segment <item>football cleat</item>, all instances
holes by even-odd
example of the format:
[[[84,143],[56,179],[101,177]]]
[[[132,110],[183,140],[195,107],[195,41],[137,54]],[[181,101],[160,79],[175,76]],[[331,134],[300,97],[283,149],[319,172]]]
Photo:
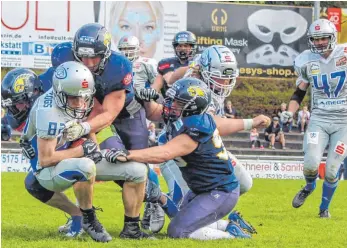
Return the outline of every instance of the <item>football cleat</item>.
[[[145,208],[144,215],[141,221],[141,227],[146,230],[149,230],[154,233],[158,233],[163,227],[165,223],[165,215],[164,210],[160,207],[159,203],[146,203]]]
[[[120,238],[125,239],[155,239],[154,237],[146,233],[141,231],[140,227],[138,222],[125,222],[124,225],[124,227],[120,234]]]
[[[296,195],[294,198],[292,202],[292,206],[295,208],[297,208],[301,207],[304,203],[306,199],[313,191],[314,190],[309,191],[304,188],[302,188]]]
[[[251,235],[247,233],[236,223],[232,221],[227,225],[227,227],[225,231],[229,233],[234,237],[237,238],[242,238],[246,239],[251,238]]]
[[[324,209],[326,210],[320,210],[319,217],[322,218],[331,218],[331,216],[328,209]]]
[[[230,222],[234,222],[238,224],[241,228],[252,234],[257,233],[255,228],[249,223],[243,219],[240,213],[241,212],[234,211],[229,214],[228,218]]]
[[[94,240],[100,242],[108,242],[112,240],[112,238],[110,235],[104,228],[97,218],[95,214],[95,210],[93,208],[93,210],[90,214],[84,213],[83,214],[83,223],[82,225],[85,232]]]

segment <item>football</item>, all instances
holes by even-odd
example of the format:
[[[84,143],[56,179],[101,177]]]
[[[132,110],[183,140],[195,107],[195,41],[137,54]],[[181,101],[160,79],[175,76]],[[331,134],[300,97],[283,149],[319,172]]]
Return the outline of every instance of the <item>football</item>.
[[[80,138],[80,139],[73,141],[71,145],[70,144],[70,148],[73,148],[83,144],[83,142],[87,140],[86,138]]]

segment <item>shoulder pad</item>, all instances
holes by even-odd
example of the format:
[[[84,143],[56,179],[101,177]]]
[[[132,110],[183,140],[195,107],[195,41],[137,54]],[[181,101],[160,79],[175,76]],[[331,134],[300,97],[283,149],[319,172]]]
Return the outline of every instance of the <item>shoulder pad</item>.
[[[295,58],[294,62],[294,66],[297,67],[302,67],[309,63],[309,62],[318,60],[320,59],[320,55],[312,53],[310,50],[306,50],[300,54]]]
[[[214,130],[216,129],[216,125],[214,121],[212,116],[208,114],[205,114],[201,115],[196,115],[183,118],[182,119],[183,124],[184,128],[181,130],[188,135],[194,140],[197,142],[203,143],[210,139],[213,135]]]

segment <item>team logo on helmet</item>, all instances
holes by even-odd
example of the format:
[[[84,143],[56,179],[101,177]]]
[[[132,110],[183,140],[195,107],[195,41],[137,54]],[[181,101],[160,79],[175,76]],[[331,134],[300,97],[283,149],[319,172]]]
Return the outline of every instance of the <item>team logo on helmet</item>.
[[[63,67],[58,67],[55,72],[55,74],[56,78],[61,79],[65,79],[67,77],[67,73],[65,68]]]
[[[187,90],[187,91],[190,96],[195,97],[195,96],[205,98],[206,96],[205,91],[201,88],[197,86],[190,86]]]
[[[104,42],[103,42],[105,46],[108,46],[111,42],[111,34],[107,31],[104,36]]]
[[[28,75],[22,75],[20,76],[16,79],[16,80],[14,84],[13,89],[15,93],[20,93],[24,91],[25,87],[25,81],[23,80],[28,80],[26,79],[30,76]]]

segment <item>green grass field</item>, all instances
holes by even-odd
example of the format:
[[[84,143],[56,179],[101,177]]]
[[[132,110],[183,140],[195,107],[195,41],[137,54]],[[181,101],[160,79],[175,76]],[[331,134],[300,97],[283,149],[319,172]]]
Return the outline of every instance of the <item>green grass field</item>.
[[[100,220],[114,238],[110,243],[102,244],[94,242],[86,235],[78,240],[66,240],[57,233],[57,227],[65,222],[66,218],[63,213],[47,206],[34,199],[25,191],[23,182],[25,173],[2,173],[2,247],[9,247],[13,248],[28,247],[128,247],[209,247],[295,247],[347,247],[347,181],[341,181],[330,209],[333,218],[327,220],[318,218],[318,207],[320,203],[322,181],[318,181],[318,188],[309,198],[303,207],[299,209],[292,209],[291,204],[292,198],[304,183],[303,181],[279,180],[255,180],[253,188],[246,195],[241,197],[236,209],[241,211],[244,217],[254,225],[258,232],[251,240],[232,240],[210,241],[176,240],[166,238],[167,220],[164,229],[156,236],[158,240],[129,241],[117,238],[123,226],[123,209],[120,189],[116,184],[109,182],[96,185],[95,192],[94,205],[102,207],[104,212],[97,211]],[[161,183],[166,190],[165,183],[161,177]],[[68,195],[72,197],[72,191],[68,190]]]

